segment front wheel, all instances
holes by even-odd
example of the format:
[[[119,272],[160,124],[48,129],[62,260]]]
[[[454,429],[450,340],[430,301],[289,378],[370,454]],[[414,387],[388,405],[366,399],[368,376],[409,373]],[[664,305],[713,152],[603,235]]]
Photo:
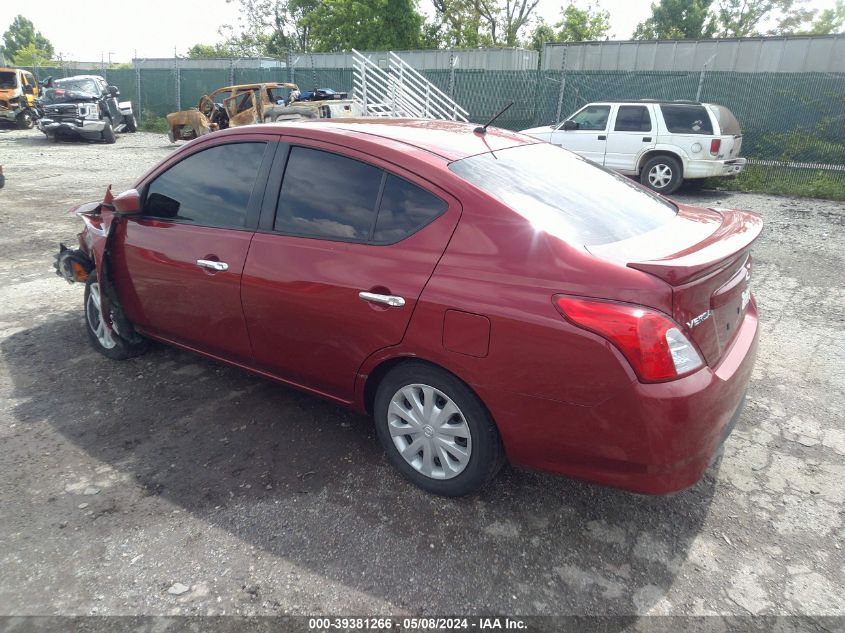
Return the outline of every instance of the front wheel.
[[[104,143],[108,144],[112,144],[116,142],[116,136],[110,120],[106,119],[105,126],[102,132],[102,139]]]
[[[640,182],[647,187],[661,194],[670,194],[676,190],[680,185],[682,181],[682,167],[678,160],[670,156],[663,155],[650,159],[643,167],[640,174]]]
[[[129,343],[107,328],[103,322],[100,314],[101,292],[96,271],[91,271],[86,282],[84,298],[86,329],[90,344],[99,352],[109,358],[116,360],[124,360],[142,354],[147,349],[147,342],[144,338],[138,343]]]
[[[504,462],[504,452],[495,424],[479,399],[464,383],[448,372],[424,363],[410,361],[402,364],[390,371],[380,384],[375,399],[374,414],[377,433],[391,463],[411,482],[430,493],[446,496],[461,496],[476,492],[494,477]]]
[[[126,117],[125,118],[126,129],[128,133],[133,133],[137,131],[137,121],[134,114]]]

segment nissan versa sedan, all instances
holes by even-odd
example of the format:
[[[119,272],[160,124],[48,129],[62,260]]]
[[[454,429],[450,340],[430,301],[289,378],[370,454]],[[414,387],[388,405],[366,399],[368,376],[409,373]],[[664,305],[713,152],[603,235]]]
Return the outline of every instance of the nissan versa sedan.
[[[470,494],[492,479],[504,462],[646,493],[665,494],[696,484],[739,415],[757,349],[758,318],[750,287],[752,245],[762,230],[761,217],[751,212],[679,205],[565,150],[517,133],[443,121],[350,119],[236,128],[204,136],[183,146],[143,176],[131,190],[74,209],[85,224],[76,250],[61,246],[56,269],[66,280],[84,282],[87,337],[107,358],[125,359],[143,352],[149,339],[187,349],[370,414],[390,462],[408,479],[429,492],[449,496]]]

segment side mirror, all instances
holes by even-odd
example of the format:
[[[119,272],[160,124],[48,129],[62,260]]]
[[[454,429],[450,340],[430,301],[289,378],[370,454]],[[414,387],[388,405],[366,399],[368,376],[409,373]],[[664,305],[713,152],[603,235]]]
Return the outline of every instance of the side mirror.
[[[140,193],[135,189],[130,189],[123,192],[114,198],[112,202],[116,213],[123,215],[128,215],[140,213],[141,209]]]
[[[116,97],[120,95],[120,93],[117,87],[112,85],[109,85],[107,89],[109,94],[114,97]]]
[[[563,130],[565,131],[569,131],[578,129],[579,125],[579,124],[571,120],[566,120],[563,124]]]

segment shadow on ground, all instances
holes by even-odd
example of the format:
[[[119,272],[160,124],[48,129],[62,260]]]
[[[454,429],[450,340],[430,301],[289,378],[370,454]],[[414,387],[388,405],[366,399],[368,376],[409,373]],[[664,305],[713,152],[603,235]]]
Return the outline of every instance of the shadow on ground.
[[[0,347],[14,385],[15,417],[23,427],[45,420],[59,433],[96,459],[130,476],[146,496],[162,496],[208,524],[336,583],[381,599],[398,609],[444,614],[465,612],[540,614],[640,613],[660,600],[671,585],[705,519],[714,491],[714,469],[694,488],[670,497],[644,497],[562,478],[508,469],[478,496],[454,501],[430,496],[412,487],[389,467],[374,436],[370,420],[329,403],[174,349],[154,345],[146,356],[125,362],[110,361],[89,350],[80,317],[63,317],[11,335]],[[129,484],[118,509],[132,511],[139,489]]]

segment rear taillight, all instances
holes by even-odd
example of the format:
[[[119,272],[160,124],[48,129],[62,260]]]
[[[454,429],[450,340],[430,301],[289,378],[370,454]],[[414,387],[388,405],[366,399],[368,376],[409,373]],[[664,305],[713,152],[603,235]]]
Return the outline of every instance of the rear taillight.
[[[554,302],[559,311],[572,323],[606,338],[619,349],[631,365],[642,382],[655,382],[671,380],[690,373],[703,365],[701,357],[677,324],[663,314],[642,306],[558,295],[554,297]]]
[[[721,139],[715,138],[711,140],[710,149],[710,155],[718,155],[721,145]]]

